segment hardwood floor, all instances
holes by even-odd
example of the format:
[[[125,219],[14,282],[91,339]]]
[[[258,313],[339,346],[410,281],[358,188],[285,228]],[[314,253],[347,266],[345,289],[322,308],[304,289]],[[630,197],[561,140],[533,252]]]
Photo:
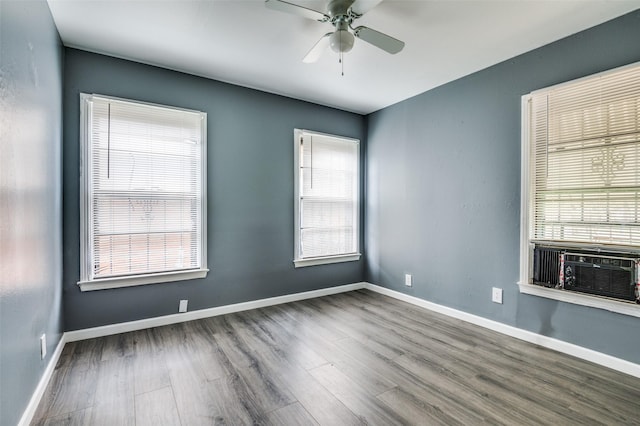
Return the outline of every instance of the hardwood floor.
[[[365,290],[67,344],[32,424],[41,425],[238,425],[250,424],[287,425],[352,425],[359,424],[472,425],[484,423],[500,425],[566,425],[573,424],[640,425],[640,379],[636,378],[530,344]]]

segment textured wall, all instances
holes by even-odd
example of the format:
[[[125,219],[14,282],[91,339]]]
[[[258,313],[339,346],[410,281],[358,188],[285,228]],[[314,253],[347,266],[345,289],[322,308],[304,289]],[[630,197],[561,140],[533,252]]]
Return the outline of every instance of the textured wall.
[[[65,61],[64,126],[64,277],[65,329],[71,330],[177,313],[179,299],[189,299],[189,311],[362,281],[364,261],[294,269],[293,261],[293,131],[295,127],[363,139],[365,121],[362,116],[211,80],[73,49],[66,49]],[[208,115],[208,264],[211,270],[206,279],[81,293],[76,284],[79,278],[79,92],[102,94],[206,111]]]
[[[61,241],[61,168],[62,78],[63,50],[46,1],[1,1],[0,5],[0,425],[15,425],[21,417],[60,338],[62,329],[61,309],[62,279]],[[45,360],[40,359],[39,338],[42,333],[47,333],[48,354]]]
[[[640,319],[523,294],[518,292],[520,195],[520,97],[534,90],[640,60],[640,10],[440,87],[368,116],[366,234],[367,261],[366,276],[368,281],[434,302],[639,363],[640,347],[637,339]],[[504,288],[504,305],[491,303],[492,286]],[[413,273],[413,288],[404,287],[404,273]]]

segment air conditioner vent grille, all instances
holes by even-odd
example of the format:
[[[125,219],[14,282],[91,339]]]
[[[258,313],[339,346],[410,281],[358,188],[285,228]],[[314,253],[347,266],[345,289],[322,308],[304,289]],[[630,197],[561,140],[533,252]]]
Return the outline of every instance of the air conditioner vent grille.
[[[556,287],[559,285],[560,265],[560,258],[562,251],[556,248],[536,247],[534,254],[534,273],[533,280],[534,284],[542,285],[548,287]]]

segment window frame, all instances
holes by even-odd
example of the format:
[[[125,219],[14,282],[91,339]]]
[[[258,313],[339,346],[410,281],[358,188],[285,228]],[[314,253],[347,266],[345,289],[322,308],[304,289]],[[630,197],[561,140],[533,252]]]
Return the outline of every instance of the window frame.
[[[207,113],[189,109],[97,94],[80,93],[80,196],[80,279],[77,283],[82,291],[90,291],[178,281],[205,278],[209,270],[207,266]],[[91,159],[90,139],[88,133],[91,128],[89,121],[91,117],[90,102],[96,98],[132,104],[195,113],[201,116],[201,194],[201,208],[200,265],[198,269],[178,270],[100,278],[91,278],[91,274],[93,255],[90,227],[92,223],[92,181],[90,165]]]
[[[627,68],[638,67],[640,63],[631,64],[537,90],[521,97],[521,179],[520,240],[519,255],[520,261],[518,286],[521,293],[609,311],[630,316],[640,317],[640,306],[630,301],[623,301],[590,294],[545,287],[533,284],[533,250],[534,246],[533,229],[534,201],[530,199],[533,195],[532,186],[532,174],[531,169],[535,166],[530,155],[532,143],[532,134],[531,99],[536,92],[552,90],[562,86],[578,84],[583,81],[623,70]],[[590,243],[566,243],[567,246],[587,248],[606,248],[595,242]],[[629,252],[637,256],[639,248],[629,249]]]
[[[295,268],[346,262],[357,261],[361,258],[360,247],[361,217],[360,209],[361,207],[360,190],[362,178],[361,173],[360,140],[353,138],[296,128],[294,131],[294,244],[294,258],[293,260]],[[306,134],[334,138],[355,143],[356,145],[356,173],[357,179],[354,197],[355,223],[355,235],[356,248],[355,252],[329,256],[308,257],[304,258],[300,257],[300,246],[301,242],[300,233],[301,218],[300,203],[301,199],[300,164],[300,144],[301,138]]]

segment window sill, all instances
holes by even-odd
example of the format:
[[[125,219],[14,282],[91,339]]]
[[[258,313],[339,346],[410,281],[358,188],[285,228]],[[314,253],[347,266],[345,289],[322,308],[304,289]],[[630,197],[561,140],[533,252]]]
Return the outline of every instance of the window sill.
[[[298,259],[294,260],[294,264],[296,268],[303,267],[319,265],[345,262],[356,261],[360,260],[361,254],[357,253],[353,254],[334,256],[320,257],[314,258],[302,259]]]
[[[529,284],[518,283],[520,291],[520,293],[538,296],[584,306],[602,309],[617,313],[636,317],[640,317],[640,305],[632,302],[619,301],[597,296],[569,291],[545,287]]]
[[[143,275],[108,278],[90,281],[80,281],[78,284],[82,292],[89,291],[127,287],[159,283],[205,278],[210,269],[200,269],[196,270],[182,271],[160,273]]]

